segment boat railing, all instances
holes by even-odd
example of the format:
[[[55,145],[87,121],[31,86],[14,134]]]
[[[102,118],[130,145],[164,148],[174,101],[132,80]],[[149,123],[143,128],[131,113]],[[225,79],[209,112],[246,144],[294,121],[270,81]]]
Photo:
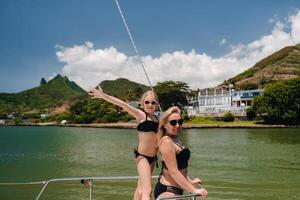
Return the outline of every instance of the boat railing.
[[[158,198],[155,200],[172,200],[176,199],[177,200],[185,199],[189,198],[191,200],[195,200],[196,198],[197,197],[201,195],[194,193],[189,193],[191,194],[181,195],[177,195],[169,197]]]
[[[104,176],[98,177],[100,176],[97,176],[93,177],[79,177],[59,178],[51,179],[43,181],[32,182],[16,183],[0,183],[0,187],[2,185],[10,186],[8,185],[43,185],[43,186],[35,200],[39,200],[46,189],[50,183],[58,182],[73,181],[81,181],[81,183],[88,181],[89,191],[89,200],[93,200],[93,182],[96,180],[136,180],[140,177],[136,176]],[[155,199],[158,200],[162,200],[181,199],[185,199],[189,198],[190,200],[194,200],[200,194],[195,194],[191,193],[191,194],[182,195],[178,195],[170,197],[166,197]],[[158,176],[152,176],[152,179],[158,178]]]

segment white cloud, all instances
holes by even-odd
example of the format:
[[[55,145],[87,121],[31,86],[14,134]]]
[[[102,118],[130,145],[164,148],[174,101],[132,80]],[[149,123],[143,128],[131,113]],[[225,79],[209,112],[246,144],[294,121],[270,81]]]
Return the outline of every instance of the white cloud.
[[[227,40],[224,38],[223,37],[219,43],[219,46],[222,46],[226,44]]]
[[[298,13],[296,15],[292,16],[289,17],[289,20],[291,24],[291,36],[293,40],[294,43],[300,43],[300,11],[298,11]]]
[[[177,51],[170,53],[165,53],[155,59],[151,56],[145,56],[141,58],[145,66],[152,83],[155,84],[159,81],[172,80],[178,80],[186,82],[194,89],[198,88],[213,87],[227,79],[232,77],[252,66],[261,59],[286,46],[295,44],[300,42],[300,10],[294,15],[289,17],[289,21],[285,23],[278,21],[274,23],[273,29],[269,35],[265,35],[254,41],[246,44],[231,45],[231,50],[225,55],[218,58],[214,58],[204,53],[200,54],[193,50],[189,52]],[[96,49],[90,41],[82,45],[76,45],[72,47],[65,47],[57,45],[57,57],[60,62],[64,63],[62,73],[87,90],[90,86],[95,86],[104,80],[112,80],[120,77],[124,77],[134,81],[148,85],[147,81],[138,61],[136,57],[128,56],[113,47],[102,49]],[[219,44],[226,44],[226,39],[224,37]],[[287,26],[290,32],[284,30]]]

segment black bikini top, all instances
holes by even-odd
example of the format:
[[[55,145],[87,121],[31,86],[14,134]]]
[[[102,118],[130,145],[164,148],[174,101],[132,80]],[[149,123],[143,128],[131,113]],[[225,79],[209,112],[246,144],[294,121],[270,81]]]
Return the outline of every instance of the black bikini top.
[[[173,139],[171,140],[182,149],[177,155],[176,153],[176,157],[177,165],[178,169],[180,170],[184,169],[188,167],[188,161],[190,157],[190,151],[189,149],[185,147],[180,144],[179,143],[179,142]],[[164,161],[162,161],[162,168],[168,169],[167,168],[167,167]]]
[[[156,133],[158,130],[159,122],[152,121],[150,120],[146,120],[148,119],[148,115],[145,111],[146,118],[145,121],[142,122],[138,124],[137,129],[137,131],[144,132],[152,132]],[[154,117],[158,120],[157,116],[155,114]]]

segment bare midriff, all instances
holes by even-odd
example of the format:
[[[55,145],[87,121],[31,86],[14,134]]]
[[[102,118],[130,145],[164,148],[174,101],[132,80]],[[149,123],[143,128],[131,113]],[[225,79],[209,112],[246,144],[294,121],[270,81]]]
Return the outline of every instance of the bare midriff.
[[[163,172],[163,174],[160,179],[160,182],[165,185],[174,186],[180,188],[181,188],[172,177],[168,171],[169,170],[164,169]],[[187,173],[188,171],[186,167],[185,169],[179,170],[181,174],[185,177],[187,176]]]
[[[156,156],[158,148],[157,147],[157,133],[151,132],[138,132],[138,141],[139,141],[138,145],[138,149],[137,149],[139,153],[144,155],[152,157]]]

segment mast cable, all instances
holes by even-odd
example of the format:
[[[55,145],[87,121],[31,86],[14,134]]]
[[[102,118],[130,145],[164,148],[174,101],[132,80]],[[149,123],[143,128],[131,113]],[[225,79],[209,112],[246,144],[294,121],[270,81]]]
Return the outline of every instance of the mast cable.
[[[152,86],[151,82],[149,78],[144,65],[142,61],[139,53],[132,36],[128,26],[125,18],[122,11],[120,6],[118,0],[115,0],[115,2],[117,6],[118,10],[120,14],[125,27],[128,35],[130,39],[132,45],[134,49],[137,56],[139,62],[142,68],[147,80],[152,91],[154,92],[154,90]],[[160,108],[160,104],[159,107],[160,111],[162,111],[161,106]]]

